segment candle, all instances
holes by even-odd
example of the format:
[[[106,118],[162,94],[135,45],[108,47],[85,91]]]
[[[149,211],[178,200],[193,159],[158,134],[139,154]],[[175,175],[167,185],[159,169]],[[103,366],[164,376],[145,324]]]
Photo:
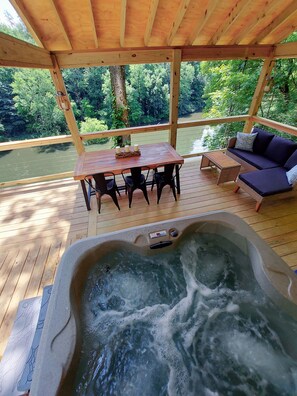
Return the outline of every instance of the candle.
[[[139,145],[138,144],[134,144],[134,151],[139,151]]]
[[[125,145],[125,151],[126,153],[130,152],[130,146],[129,145]]]
[[[117,146],[116,149],[116,153],[119,154],[120,154],[121,150],[120,151],[120,146]]]

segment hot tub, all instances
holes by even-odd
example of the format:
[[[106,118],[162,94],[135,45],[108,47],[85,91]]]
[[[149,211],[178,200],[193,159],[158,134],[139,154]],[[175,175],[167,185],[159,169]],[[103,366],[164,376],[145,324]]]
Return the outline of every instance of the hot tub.
[[[207,214],[181,218],[90,238],[77,242],[66,251],[58,268],[35,366],[31,392],[33,396],[45,395],[122,394],[132,395],[183,394],[216,395],[225,393],[284,395],[297,394],[297,286],[296,275],[246,223],[236,216],[225,212],[214,212]]]

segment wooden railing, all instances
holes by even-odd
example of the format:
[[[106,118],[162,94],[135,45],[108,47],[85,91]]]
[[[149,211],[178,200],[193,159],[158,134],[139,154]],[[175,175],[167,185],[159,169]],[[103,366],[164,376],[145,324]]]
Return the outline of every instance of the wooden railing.
[[[193,121],[186,121],[178,122],[177,128],[180,129],[196,126],[215,125],[228,123],[239,122],[250,120],[254,123],[258,123],[262,125],[266,126],[297,136],[297,128],[289,125],[256,116],[241,115],[237,116],[234,116],[210,119],[204,119]],[[97,138],[102,138],[116,136],[131,135],[141,133],[160,132],[170,128],[170,124],[168,123],[154,125],[135,127],[88,133],[79,136],[84,141],[85,141]],[[41,146],[68,143],[72,143],[72,139],[71,135],[62,135],[36,139],[30,139],[22,141],[5,142],[0,144],[0,152],[3,151]],[[0,182],[0,187],[6,187],[16,185],[32,183],[72,177],[73,172],[65,172],[61,173],[37,177],[5,182]],[[194,153],[196,154],[183,155],[184,158],[198,156],[203,153]]]

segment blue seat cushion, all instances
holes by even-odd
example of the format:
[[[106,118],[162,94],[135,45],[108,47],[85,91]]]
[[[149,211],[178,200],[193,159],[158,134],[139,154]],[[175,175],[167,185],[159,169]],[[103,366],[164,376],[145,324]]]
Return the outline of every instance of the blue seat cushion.
[[[253,146],[253,152],[257,154],[263,154],[266,149],[271,141],[275,135],[264,130],[256,127],[254,127],[252,131],[252,133],[257,133]]]
[[[276,136],[272,139],[264,153],[264,156],[276,162],[280,165],[283,166],[286,162],[288,159],[297,148],[297,144],[292,141],[291,140]]]
[[[293,153],[288,159],[284,165],[285,168],[289,170],[293,168],[296,164],[297,166],[297,151],[296,149]]]
[[[285,192],[292,190],[292,186],[288,182],[286,174],[286,169],[279,167],[277,168],[267,169],[254,171],[245,173],[239,175],[239,179],[241,180],[250,187],[263,197]]]
[[[277,167],[279,166],[279,164],[259,154],[254,153],[238,149],[230,148],[228,148],[228,152],[229,151],[258,169],[265,169]]]

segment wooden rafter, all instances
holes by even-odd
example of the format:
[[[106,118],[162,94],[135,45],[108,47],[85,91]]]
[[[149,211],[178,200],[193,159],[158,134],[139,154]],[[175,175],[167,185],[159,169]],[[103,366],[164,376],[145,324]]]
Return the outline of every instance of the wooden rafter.
[[[53,67],[49,52],[47,50],[25,42],[3,33],[0,33],[0,66],[13,67],[43,68],[50,69]]]
[[[120,43],[121,47],[124,47],[125,45],[125,40],[126,22],[126,18],[127,4],[127,0],[121,0],[121,12],[120,31]]]
[[[241,45],[252,44],[256,41],[264,44],[269,43],[275,45],[292,32],[297,24],[297,15],[297,0],[220,0],[128,0],[122,0],[115,2],[108,0],[74,0],[70,2],[58,0],[10,0],[17,10],[40,46],[47,47],[52,53],[71,50],[71,43],[74,49],[95,51],[99,49],[103,51],[108,50],[115,52],[127,47],[131,50],[147,47],[163,49],[169,47],[173,48],[203,44],[216,46],[225,45]]]
[[[188,8],[189,4],[191,0],[182,0],[181,2],[174,21],[172,25],[172,27],[167,39],[167,44],[170,45],[171,45],[174,38],[178,30],[186,12]]]
[[[272,10],[277,6],[279,5],[279,0],[274,0],[269,3],[268,4],[264,11],[256,18],[250,18],[249,22],[246,22],[244,27],[245,28],[241,29],[240,33],[235,39],[228,43],[231,44],[240,44],[249,33],[250,31],[260,24],[263,24],[263,21],[266,17],[270,10]]]
[[[294,15],[297,17],[297,0],[294,0],[289,6],[264,29],[263,29],[261,33],[257,35],[256,39],[249,43],[250,44],[256,43],[260,43],[265,40],[266,37],[271,34],[284,23],[290,18]],[[286,33],[286,36],[278,39],[280,41],[288,35]]]
[[[296,31],[297,27],[297,10],[295,13],[295,19],[293,23],[289,29],[288,27],[284,30],[282,30],[282,34],[281,35],[278,31],[277,35],[277,38],[278,42],[282,42],[284,40],[292,33]]]
[[[37,44],[41,47],[46,49],[46,47],[42,40],[42,38],[41,34],[35,25],[33,18],[32,19],[30,15],[27,11],[25,7],[21,1],[17,0],[10,0],[10,2],[13,6],[18,14],[21,18],[25,25],[28,30]]]
[[[50,3],[54,12],[56,20],[58,24],[59,29],[62,34],[64,39],[66,43],[69,47],[69,49],[73,49],[73,47],[70,40],[67,32],[64,26],[66,26],[65,25],[61,19],[60,15],[57,9],[57,7],[55,3],[56,0],[47,0],[51,2]]]
[[[87,0],[88,10],[89,8],[90,19],[91,27],[93,34],[95,48],[98,48],[99,44],[98,42],[98,38],[94,16],[92,4],[92,2],[91,0]]]
[[[157,10],[159,4],[159,0],[152,0],[150,6],[150,8],[147,22],[146,27],[144,38],[144,45],[148,47],[149,43],[151,36],[152,30],[154,23]]]
[[[208,3],[207,7],[204,12],[204,19],[201,21],[200,19],[190,38],[190,44],[194,44],[199,34],[204,28],[208,22],[212,15],[214,10],[221,1],[222,0],[210,0]]]
[[[279,59],[282,58],[282,59],[287,58],[297,58],[297,42],[288,42],[290,43],[285,43],[277,45],[275,48],[275,58]]]
[[[215,34],[209,41],[209,45],[214,44],[212,45],[219,43],[221,37],[229,31],[232,26],[236,23],[239,18],[245,11],[250,5],[250,3],[254,0],[239,0],[235,5],[228,17],[220,27]]]

